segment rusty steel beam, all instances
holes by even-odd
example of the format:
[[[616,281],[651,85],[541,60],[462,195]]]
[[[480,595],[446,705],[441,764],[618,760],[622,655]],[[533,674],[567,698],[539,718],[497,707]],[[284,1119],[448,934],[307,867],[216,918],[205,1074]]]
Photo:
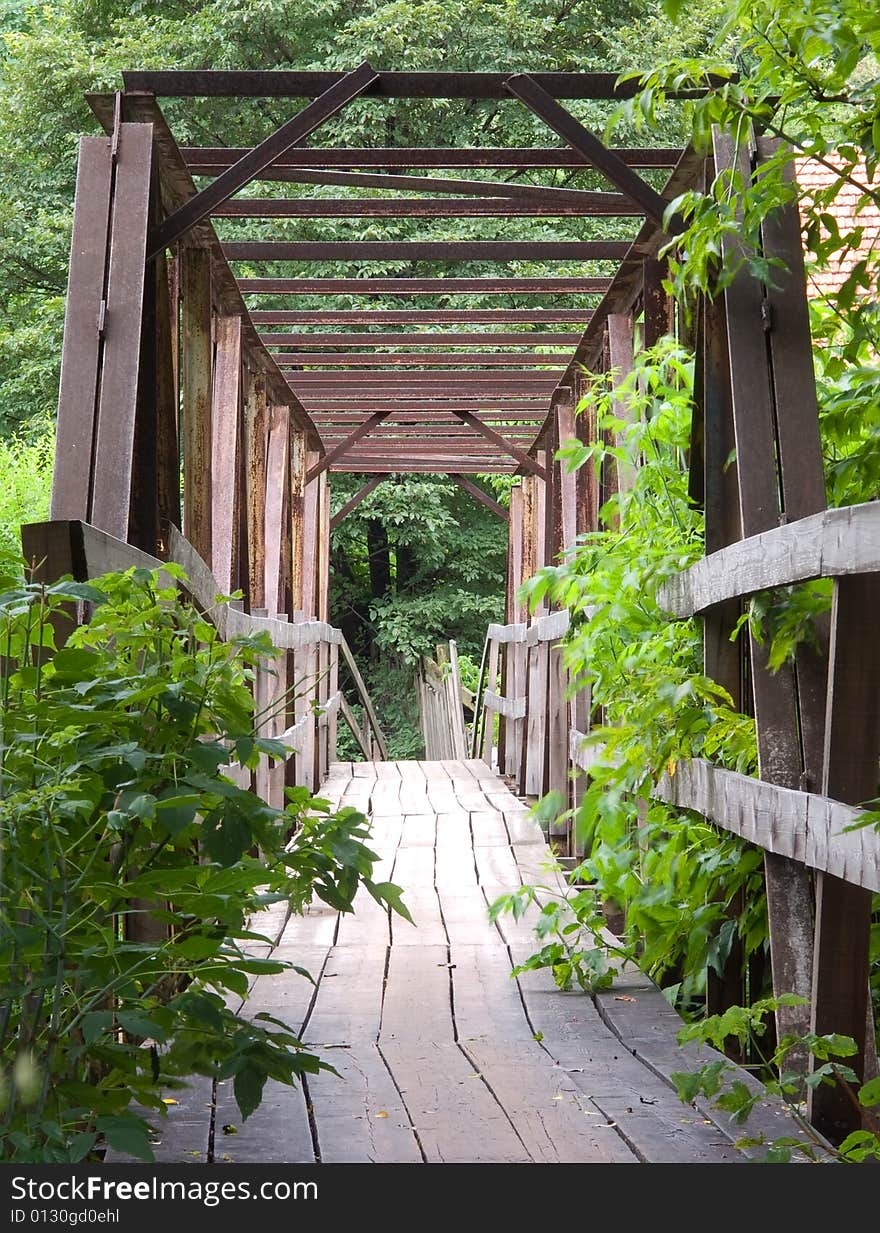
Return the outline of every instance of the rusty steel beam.
[[[499,460],[439,456],[435,458],[425,459],[410,458],[403,463],[400,459],[378,456],[344,457],[336,461],[330,469],[333,472],[351,472],[361,474],[368,474],[380,472],[387,474],[443,474],[452,472],[475,474],[516,474],[516,464],[512,461],[508,462]]]
[[[380,424],[389,413],[387,410],[381,410],[374,413],[369,418],[356,428],[339,444],[319,459],[317,463],[308,470],[306,476],[306,484],[310,483],[329,467],[335,459],[339,457]]]
[[[370,172],[302,169],[282,166],[269,166],[253,178],[260,181],[367,188],[496,199],[501,198],[528,200],[549,205],[554,203],[581,204],[588,215],[592,196],[592,190],[550,187],[511,181],[479,180]],[[201,168],[199,174],[206,174],[209,168]]]
[[[529,473],[537,475],[542,479],[546,479],[546,470],[533,458],[469,411],[457,411],[457,416],[477,433],[483,436],[501,450],[509,454]]]
[[[298,325],[345,326],[428,325],[451,324],[469,325],[484,324],[530,324],[534,325],[587,324],[592,314],[590,310],[546,308],[541,309],[371,310],[309,310],[255,309],[249,314],[255,325]]]
[[[562,346],[575,345],[580,339],[580,333],[556,333],[544,331],[526,331],[511,333],[465,333],[412,331],[414,332],[312,333],[261,332],[259,338],[265,346],[305,349],[312,348],[361,348],[426,346],[431,347],[458,346],[508,347],[512,346],[529,347],[552,345]]]
[[[336,168],[359,169],[368,167],[383,168],[393,167],[447,169],[476,167],[506,169],[529,168],[573,168],[585,166],[583,158],[570,147],[499,147],[437,148],[413,147],[358,147],[300,148],[289,151],[276,160],[276,165],[288,165],[303,168]],[[629,166],[644,168],[673,168],[681,157],[682,148],[614,148],[613,153]],[[194,171],[201,166],[229,166],[249,152],[246,148],[183,146],[181,152],[189,168]]]
[[[152,257],[179,239],[192,227],[210,214],[213,209],[234,195],[293,145],[302,140],[376,81],[376,72],[365,62],[353,71],[340,76],[318,97],[256,147],[250,150],[224,172],[210,185],[177,209],[160,224],[153,237],[148,257]]]
[[[358,492],[347,501],[330,519],[330,527],[331,533],[352,512],[388,477],[383,474],[378,474],[360,488]]]
[[[611,279],[606,277],[584,278],[567,277],[489,278],[282,278],[240,278],[237,285],[243,294],[300,295],[330,295],[349,294],[367,297],[379,294],[404,297],[426,295],[506,295],[603,294],[611,285]]]
[[[267,97],[317,98],[345,78],[346,74],[339,71],[241,70],[183,70],[127,70],[122,73],[126,90],[144,92],[166,97]],[[472,99],[505,99],[509,74],[498,72],[437,72],[381,71],[365,94],[399,98]],[[536,82],[554,97],[574,99],[621,99],[633,97],[640,88],[637,80],[619,82],[619,73],[541,72],[533,75]],[[704,88],[673,91],[667,95],[671,98],[704,97],[712,86],[726,84],[729,78],[711,75]]]
[[[318,261],[355,262],[381,260],[421,261],[477,261],[486,262],[531,261],[566,261],[619,260],[626,256],[630,247],[630,241],[336,241],[326,242],[304,241],[248,241],[224,243],[221,248],[228,261]]]
[[[468,369],[534,367],[564,369],[568,358],[568,354],[520,352],[448,353],[444,352],[426,353],[388,352],[368,354],[350,352],[340,353],[305,353],[280,351],[275,354],[281,370],[307,367],[310,372],[318,370],[336,368],[348,369],[357,368],[375,369],[390,368],[464,368]]]
[[[664,226],[663,221],[668,202],[563,107],[530,74],[517,74],[507,80],[506,88],[561,137],[587,161],[604,174],[618,190],[640,206],[649,219],[664,227],[668,234],[679,234],[683,228],[683,222],[677,216]]]
[[[234,218],[321,218],[342,217],[363,218],[374,217],[407,218],[542,217],[643,217],[643,211],[621,194],[584,192],[577,201],[544,201],[515,197],[476,197],[472,199],[392,198],[244,198],[227,201],[211,212],[213,217]]]

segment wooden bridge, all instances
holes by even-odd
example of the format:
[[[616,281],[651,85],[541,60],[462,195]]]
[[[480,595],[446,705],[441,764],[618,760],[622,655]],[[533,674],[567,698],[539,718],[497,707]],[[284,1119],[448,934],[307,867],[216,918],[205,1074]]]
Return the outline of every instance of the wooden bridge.
[[[588,372],[631,370],[634,351],[687,324],[664,292],[661,249],[681,223],[663,219],[667,200],[702,182],[706,161],[691,151],[608,149],[558,101],[618,97],[609,75],[384,73],[364,65],[350,73],[223,72],[127,73],[123,92],[89,97],[106,135],[81,140],[50,522],[24,528],[25,553],[47,578],[174,560],[186,567],[191,595],[229,633],[264,629],[284,652],[282,674],[257,678],[261,699],[303,677],[311,686],[269,730],[295,749],[286,767],[259,769],[254,786],[271,801],[288,781],[367,811],[383,867],[404,889],[417,929],[361,903],[352,918],[317,909],[278,924],[278,951],[315,972],[317,989],[295,975],[257,980],[247,1008],[279,1011],[325,1048],[342,1075],[275,1092],[238,1132],[229,1092],[200,1082],[174,1112],[160,1150],[163,1159],[299,1160],[736,1161],[736,1131],[707,1108],[680,1105],[667,1076],[689,1060],[674,1042],[679,1020],[653,985],[635,971],[595,998],[554,992],[548,976],[509,977],[530,946],[530,922],[489,924],[486,902],[542,872],[549,849],[521,802],[555,789],[576,805],[591,764],[583,740],[595,718],[587,692],[571,693],[559,645],[570,619],[565,611],[526,613],[519,585],[598,525],[599,506],[627,480],[623,468],[566,472],[554,455],[562,439],[597,439]],[[706,512],[706,559],[665,589],[670,618],[703,617],[706,669],[758,723],[760,779],[686,762],[656,792],[764,848],[775,991],[804,993],[810,1005],[782,1013],[781,1029],[846,1032],[858,1041],[857,1072],[871,1064],[867,983],[871,893],[880,889],[878,832],[844,830],[876,792],[880,723],[880,647],[872,627],[880,583],[879,507],[826,511],[799,223],[792,205],[764,224],[764,256],[786,261],[779,289],[766,290],[743,268],[722,296],[702,303],[690,336],[698,358],[690,488]],[[345,642],[327,620],[330,531],[382,477],[398,472],[449,474],[509,524],[506,624],[488,630],[472,760],[442,763],[387,762],[381,731]],[[566,143],[546,148],[350,149],[301,143],[356,98],[516,99]],[[618,219],[616,239],[525,242],[233,240],[211,220],[522,217]],[[771,674],[763,647],[729,642],[745,596],[815,577],[834,577],[835,601],[820,651],[801,649],[796,664]],[[311,100],[267,138],[249,148],[180,148],[157,100],[198,96]],[[596,277],[310,278],[251,275],[259,262],[372,262],[598,261]],[[857,1114],[844,1092],[822,1086],[811,1092],[810,1120],[833,1137],[852,1127]],[[773,150],[762,137],[741,150],[719,133],[709,169],[736,168],[748,179]],[[345,196],[239,196],[251,182],[346,187]],[[430,299],[472,295],[535,299],[539,308],[434,308]],[[362,491],[331,518],[329,480],[339,470],[367,476]],[[297,296],[367,296],[370,308],[292,309],[277,305]],[[509,509],[500,509],[468,475],[516,474]],[[334,761],[338,717],[349,721],[366,760],[352,765]],[[569,189],[536,181],[557,167],[589,169],[599,188]],[[740,1000],[735,978],[709,985],[712,1010]],[[786,1119],[770,1101],[756,1115],[771,1138]],[[478,180],[411,174],[418,169],[478,169]],[[244,602],[218,611],[213,597],[241,588]],[[486,179],[485,168],[529,173],[528,181]],[[557,851],[575,850],[565,825],[550,832]],[[360,688],[368,731],[350,712]],[[501,717],[497,748],[485,717]]]

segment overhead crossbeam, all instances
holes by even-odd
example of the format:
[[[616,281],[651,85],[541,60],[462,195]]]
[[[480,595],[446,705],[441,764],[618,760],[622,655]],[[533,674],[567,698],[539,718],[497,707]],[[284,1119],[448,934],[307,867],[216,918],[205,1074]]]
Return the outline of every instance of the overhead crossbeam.
[[[129,70],[122,72],[126,90],[145,92],[166,97],[275,97],[318,98],[347,75],[338,71],[249,70]],[[435,72],[381,71],[365,93],[387,97],[451,99],[504,99],[509,74],[497,72]],[[547,72],[533,74],[534,80],[554,97],[577,99],[622,99],[634,97],[641,87],[636,79],[620,82],[618,73]],[[712,86],[728,84],[729,78],[710,74],[705,88],[671,91],[668,98],[704,97]]]
[[[570,145],[578,154],[604,174],[617,189],[641,207],[647,216],[670,234],[679,234],[682,229],[681,219],[673,219],[664,226],[663,219],[668,202],[563,107],[540,85],[535,77],[527,74],[511,76],[505,83],[507,90],[522,102]]]
[[[266,347],[325,348],[346,348],[423,347],[464,346],[493,347],[526,347],[575,345],[580,339],[580,333],[559,333],[544,331],[525,331],[510,333],[464,333],[411,331],[413,332],[311,333],[262,332],[259,336]]]
[[[500,148],[484,147],[436,148],[396,147],[313,147],[291,150],[276,159],[275,165],[302,168],[334,168],[353,169],[390,167],[448,169],[479,167],[500,169],[577,168],[585,165],[582,157],[569,147],[520,147]],[[189,168],[194,172],[205,166],[222,168],[232,165],[249,152],[247,148],[219,147],[181,147],[181,152]],[[647,168],[670,168],[676,165],[682,153],[681,148],[616,148],[613,152],[629,166]]]
[[[588,214],[592,191],[586,190],[551,187],[508,181],[470,180],[399,174],[303,169],[271,165],[251,178],[265,181],[380,189],[489,198],[514,198],[549,204],[556,202],[583,205]]]
[[[349,352],[317,353],[319,354],[278,351],[272,352],[282,370],[307,366],[310,372],[334,368],[350,369],[359,368],[374,370],[385,368],[432,368],[459,367],[477,372],[486,368],[502,368],[533,367],[563,370],[569,358],[567,354],[522,352],[444,353],[373,352],[368,354]]]
[[[461,325],[506,324],[550,325],[569,324],[586,325],[593,314],[587,309],[454,309],[430,310],[426,309],[394,310],[349,309],[345,310],[288,310],[282,309],[252,310],[250,316],[255,325],[300,325],[345,326],[430,325],[453,324]]]
[[[385,260],[416,261],[482,261],[486,262],[531,261],[564,261],[621,260],[630,249],[630,241],[336,241],[325,242],[305,241],[243,241],[222,244],[224,256],[230,261],[322,261],[355,262]]]
[[[590,201],[531,200],[517,197],[443,198],[303,198],[244,198],[227,201],[211,212],[213,217],[267,219],[272,218],[389,217],[393,218],[560,217],[614,217],[643,216],[643,211],[620,193],[588,193]]]
[[[427,295],[513,295],[602,294],[611,286],[611,278],[539,277],[511,278],[338,278],[240,278],[237,285],[243,294],[300,295],[318,296],[348,294],[367,297],[383,294],[405,297]]]
[[[294,117],[279,128],[263,142],[246,153],[211,184],[177,209],[157,227],[150,244],[148,257],[152,258],[179,239],[193,226],[210,215],[212,210],[234,195],[293,145],[302,140],[376,81],[378,76],[366,61],[352,72],[342,75]]]

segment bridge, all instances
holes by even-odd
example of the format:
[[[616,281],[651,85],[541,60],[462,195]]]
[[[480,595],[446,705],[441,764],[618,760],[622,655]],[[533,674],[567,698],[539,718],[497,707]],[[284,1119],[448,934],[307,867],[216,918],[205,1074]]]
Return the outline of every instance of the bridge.
[[[548,859],[583,855],[567,820],[541,830],[526,805],[552,791],[576,807],[595,756],[590,693],[569,680],[562,648],[569,612],[525,609],[520,585],[598,526],[599,507],[630,480],[626,464],[567,471],[556,455],[561,441],[599,439],[589,373],[630,373],[636,353],[673,330],[695,347],[697,366],[690,491],[706,512],[706,558],[667,584],[660,598],[671,619],[702,618],[706,669],[758,723],[759,779],[696,760],[679,764],[655,789],[658,797],[764,849],[774,991],[803,994],[807,1006],[780,1010],[780,1030],[848,1033],[857,1041],[856,1073],[873,1064],[868,978],[871,895],[880,889],[877,830],[849,828],[875,794],[880,724],[880,651],[872,624],[880,589],[880,510],[874,505],[826,511],[799,219],[791,204],[763,224],[764,257],[786,263],[769,290],[742,267],[728,288],[688,317],[665,292],[665,247],[682,228],[666,204],[714,168],[755,175],[776,147],[761,135],[740,149],[721,132],[708,159],[689,149],[610,149],[575,117],[569,100],[619,98],[613,74],[376,73],[368,64],[346,72],[129,72],[121,92],[88,96],[106,135],[81,139],[50,521],[23,528],[25,554],[43,578],[89,578],[130,565],[182,564],[188,593],[226,636],[265,630],[282,653],[280,672],[256,675],[265,731],[291,747],[287,764],[261,765],[252,784],[271,803],[294,783],[366,812],[382,869],[403,887],[416,927],[359,900],[353,917],[315,906],[302,916],[274,918],[275,953],[308,967],[316,985],[293,973],[255,979],[244,1013],[277,1012],[330,1055],[340,1074],[270,1091],[259,1112],[240,1127],[226,1088],[200,1079],[167,1120],[158,1159],[218,1161],[739,1161],[739,1129],[707,1104],[681,1105],[669,1077],[696,1057],[675,1042],[680,1020],[648,978],[629,967],[611,990],[590,996],[558,992],[546,973],[510,974],[531,950],[534,918],[489,920],[487,903],[529,881],[564,891],[564,870]],[[447,474],[508,524],[506,623],[488,628],[469,759],[394,763],[350,649],[328,619],[331,530],[387,475]],[[349,104],[381,98],[510,100],[563,141],[550,147],[362,148],[302,144]],[[290,220],[369,218],[634,219],[630,238],[581,241],[290,240]],[[818,577],[834,578],[834,608],[815,648],[773,673],[760,643],[730,642],[745,597]],[[179,146],[162,106],[203,97],[264,99],[293,117],[247,148]],[[594,276],[338,277],[336,263],[407,262],[597,262]],[[860,1120],[845,1090],[817,1086],[806,1114],[818,1132],[837,1140]],[[588,191],[539,182],[548,172],[593,167],[603,187]],[[330,484],[339,471],[365,476],[362,489],[331,517]],[[798,1130],[769,1096],[754,1115],[768,1138]],[[367,297],[370,308],[279,308],[301,296]],[[734,972],[708,982],[712,1012],[743,1000]],[[268,195],[277,184],[370,189],[370,195]],[[508,509],[468,477],[515,475]],[[338,722],[348,722],[365,761],[336,761]],[[279,263],[328,262],[327,278],[277,277]],[[436,299],[498,296],[504,308],[435,308]],[[263,239],[229,240],[234,219],[259,220]],[[310,684],[279,716],[271,706],[296,678]],[[245,599],[219,609],[214,597],[240,590]]]

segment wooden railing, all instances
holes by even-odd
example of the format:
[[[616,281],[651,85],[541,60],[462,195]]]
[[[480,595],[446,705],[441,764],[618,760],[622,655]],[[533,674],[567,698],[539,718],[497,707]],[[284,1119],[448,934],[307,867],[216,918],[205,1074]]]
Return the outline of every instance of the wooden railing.
[[[242,611],[240,601],[217,602],[222,590],[200,556],[172,524],[164,529],[162,559],[149,555],[81,521],[66,520],[27,525],[21,529],[24,554],[38,578],[51,583],[67,573],[79,582],[135,567],[161,570],[170,561],[183,568],[187,580],[167,579],[179,586],[216,629],[223,640],[264,632],[281,655],[257,668],[253,685],[259,735],[275,738],[293,750],[285,764],[264,758],[255,773],[231,764],[227,772],[242,786],[251,786],[271,805],[283,807],[285,786],[300,785],[317,790],[336,756],[338,718],[341,713],[368,759],[387,759],[387,746],[358,667],[340,629],[298,613],[290,621],[286,614]],[[339,686],[340,651],[364,712],[364,727],[358,724]]]
[[[536,798],[552,790],[569,793],[569,732],[579,715],[567,698],[568,678],[559,644],[569,628],[569,614],[565,610],[537,616],[529,623],[488,626],[476,696],[471,753],[491,762],[494,746],[499,770],[513,780],[520,795]],[[559,822],[550,831],[555,836],[568,838],[568,822]],[[496,714],[499,718],[497,746],[493,740]]]
[[[651,796],[676,807],[695,811],[717,826],[813,873],[817,884],[810,1022],[816,1031],[845,1031],[859,1042],[860,1073],[865,1048],[870,1049],[866,928],[873,893],[880,892],[880,829],[866,821],[862,805],[876,802],[878,777],[875,736],[880,710],[880,642],[876,635],[876,590],[880,569],[880,502],[824,511],[747,538],[712,553],[663,585],[658,600],[674,620],[704,615],[710,623],[718,606],[769,590],[819,578],[834,579],[826,695],[816,700],[825,715],[826,746],[821,784],[792,787],[770,782],[762,765],[760,779],[725,769],[703,759],[684,760],[659,780]],[[602,746],[590,740],[590,699],[582,692],[572,696],[560,642],[569,628],[569,615],[562,610],[524,624],[488,627],[472,746],[512,779],[521,795],[532,798],[554,789],[563,793],[565,806],[576,807],[585,779],[602,756]],[[559,824],[554,834],[561,849],[576,854],[569,825]],[[823,1104],[822,1117],[842,1126],[847,1112]],[[841,949],[840,919],[849,912],[853,928],[847,945]],[[494,692],[499,666],[503,668],[507,693]],[[497,747],[492,740],[494,715],[501,717]]]

